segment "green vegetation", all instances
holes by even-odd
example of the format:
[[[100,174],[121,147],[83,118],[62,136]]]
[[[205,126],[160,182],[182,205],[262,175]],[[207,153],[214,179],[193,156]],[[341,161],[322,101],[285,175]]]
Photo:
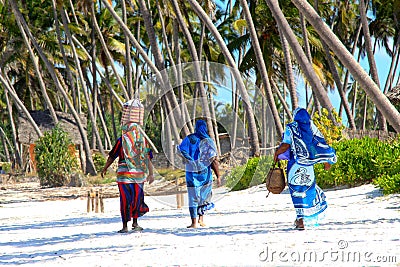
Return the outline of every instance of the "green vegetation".
[[[361,139],[342,140],[332,144],[336,151],[338,160],[329,171],[325,171],[322,164],[315,165],[315,172],[317,183],[321,188],[332,188],[338,186],[356,186],[369,183],[372,183],[382,189],[384,194],[396,193],[400,193],[400,138],[389,142],[381,141],[376,138],[365,137]],[[263,183],[272,163],[272,157],[250,158],[246,164],[235,168],[226,177],[226,185],[233,190],[241,190]]]
[[[342,120],[335,111],[332,112],[334,117],[338,124],[336,126],[328,116],[328,110],[322,107],[321,111],[321,115],[320,115],[316,112],[313,117],[313,121],[324,137],[327,143],[330,145],[342,139],[343,135],[342,133],[345,128],[342,124]]]
[[[78,165],[75,156],[75,149],[67,133],[57,126],[51,131],[45,132],[43,136],[37,140],[35,148],[35,156],[37,171],[41,186],[57,187],[65,185],[69,183],[70,174],[77,169]]]
[[[97,152],[94,152],[92,156],[95,167],[98,172],[102,172],[101,171],[105,165],[105,164],[107,160],[101,153]]]
[[[239,166],[235,168],[225,177],[226,181],[226,186],[233,191],[242,190],[265,182],[266,177],[274,159],[270,156],[263,156],[249,159],[245,165]]]
[[[337,151],[338,162],[332,166],[331,170],[325,172],[321,163],[315,167],[317,182],[322,188],[326,188],[343,185],[354,186],[372,182],[383,189],[390,185],[394,187],[395,183],[385,182],[387,180],[392,180],[394,176],[400,172],[400,145],[399,140],[388,142],[381,141],[375,138],[365,137],[361,139],[343,140],[332,145]],[[400,192],[400,187],[394,188],[385,189],[384,192]]]

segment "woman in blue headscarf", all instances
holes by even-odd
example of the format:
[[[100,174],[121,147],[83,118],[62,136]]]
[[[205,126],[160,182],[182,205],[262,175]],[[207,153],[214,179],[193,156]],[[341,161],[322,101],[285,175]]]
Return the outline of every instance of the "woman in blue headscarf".
[[[184,158],[186,174],[186,181],[188,192],[188,198],[189,210],[191,218],[191,224],[187,228],[196,228],[197,226],[196,220],[198,216],[198,222],[200,226],[205,226],[203,219],[205,211],[210,209],[215,205],[211,202],[212,192],[212,169],[217,177],[217,185],[220,186],[221,182],[219,172],[219,165],[217,159],[217,152],[215,144],[208,134],[207,126],[204,120],[196,120],[195,133],[191,134],[184,138],[181,144],[177,148],[178,154]]]
[[[275,162],[279,160],[279,155],[290,149],[289,158],[287,168],[288,185],[296,213],[297,217],[295,222],[297,230],[304,230],[304,224],[313,221],[318,221],[318,217],[327,207],[324,193],[316,184],[313,165],[317,163],[324,163],[325,170],[329,169],[332,163],[336,163],[336,154],[333,148],[328,145],[321,133],[312,121],[308,112],[303,108],[297,108],[293,113],[294,122],[287,124],[283,137],[282,143],[275,153],[274,158]]]

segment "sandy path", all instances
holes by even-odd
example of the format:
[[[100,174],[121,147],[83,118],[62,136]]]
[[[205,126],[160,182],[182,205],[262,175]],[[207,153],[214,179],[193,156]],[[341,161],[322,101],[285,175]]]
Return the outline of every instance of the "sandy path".
[[[146,229],[139,233],[119,234],[115,232],[121,228],[118,198],[105,199],[105,213],[86,213],[86,200],[81,198],[63,201],[30,202],[2,204],[0,208],[0,265],[61,266],[274,266],[279,265],[290,266],[373,265],[400,266],[400,195],[394,195],[383,197],[371,184],[360,187],[326,192],[329,204],[324,223],[318,227],[301,231],[293,230],[294,211],[287,191],[279,195],[271,195],[266,199],[266,192],[263,186],[237,192],[224,192],[223,188],[216,189],[214,197],[216,206],[204,219],[208,227],[196,229],[185,229],[189,222],[187,208],[176,209],[175,196],[146,196],[146,202],[152,210],[138,221]]]

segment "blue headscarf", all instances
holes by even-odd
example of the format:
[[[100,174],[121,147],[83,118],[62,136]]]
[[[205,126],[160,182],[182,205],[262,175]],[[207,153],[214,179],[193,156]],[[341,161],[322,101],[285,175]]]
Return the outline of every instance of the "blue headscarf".
[[[313,134],[311,128],[311,118],[309,114],[306,109],[302,108],[297,108],[294,112],[293,117],[294,115],[294,121],[297,122],[298,128],[301,134],[302,138],[302,139],[306,144],[310,144],[312,140],[313,136]]]
[[[189,162],[186,162],[186,170],[193,171],[198,171],[206,168],[210,166],[211,160],[217,155],[217,151],[214,143],[208,134],[207,126],[204,120],[197,120],[195,127],[195,132],[187,136],[177,148],[178,153],[185,158]]]
[[[202,140],[202,139],[206,138],[210,138],[209,134],[208,136],[208,131],[206,123],[204,120],[198,120],[196,121],[195,130],[195,135]]]
[[[327,144],[323,136],[316,126],[313,123],[309,114],[306,109],[302,108],[298,108],[293,112],[294,122],[287,125],[292,133],[293,143],[292,141],[293,146],[292,149],[294,158],[298,164],[303,165],[312,165],[318,163],[327,162],[331,163],[336,163],[336,154],[334,149]]]

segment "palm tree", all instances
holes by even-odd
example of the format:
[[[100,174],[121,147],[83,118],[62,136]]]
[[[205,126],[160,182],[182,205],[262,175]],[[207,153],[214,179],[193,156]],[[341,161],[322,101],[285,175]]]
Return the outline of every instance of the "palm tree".
[[[234,60],[223,39],[221,35],[207,14],[198,3],[197,1],[193,0],[188,0],[188,1],[195,12],[213,35],[215,38],[228,64],[232,69],[235,80],[239,88],[248,120],[251,150],[251,156],[260,156],[260,147],[254,115],[250,105],[249,97],[244,84],[241,78],[241,76]]]
[[[361,86],[384,116],[398,133],[400,130],[400,114],[394,106],[390,102],[385,95],[381,92],[379,88],[348,51],[343,44],[315,11],[305,0],[291,0],[323,39],[324,39],[330,48],[337,56],[342,64],[346,67]]]
[[[275,123],[278,136],[282,136],[283,132],[283,128],[280,120],[278,111],[275,104],[274,99],[269,81],[269,78],[265,64],[262,52],[260,46],[257,34],[254,26],[252,17],[246,1],[245,0],[241,0],[241,2],[244,14],[250,34],[252,44],[255,54],[257,62],[258,69],[260,73],[264,88],[267,102],[270,107]],[[297,97],[295,100],[291,100],[296,102]]]
[[[380,83],[377,69],[376,64],[374,57],[374,54],[371,42],[371,37],[370,35],[368,23],[366,15],[366,9],[364,0],[360,0],[359,3],[359,8],[362,26],[363,34],[364,32],[364,44],[366,49],[370,70],[370,72],[373,80],[376,84],[379,89],[380,87]],[[380,130],[387,131],[387,126],[385,118],[384,118],[379,110],[377,110],[377,116]]]
[[[289,43],[301,67],[309,82],[311,83],[313,91],[317,97],[322,106],[328,110],[330,117],[335,124],[337,123],[334,117],[332,112],[334,108],[333,107],[326,92],[317,76],[313,70],[311,63],[305,54],[297,40],[281,10],[279,7],[277,0],[266,0],[268,5],[272,12],[278,25],[283,32]]]
[[[172,5],[179,24],[187,41],[188,47],[190,53],[192,58],[195,71],[196,79],[197,83],[196,84],[198,90],[200,94],[200,99],[205,117],[206,117],[207,126],[209,130],[210,137],[217,143],[218,136],[215,136],[213,129],[214,129],[212,121],[212,116],[208,105],[207,96],[202,80],[202,76],[200,68],[199,57],[197,53],[195,45],[190,32],[184,21],[183,17],[180,11],[178,3],[176,0],[171,0]]]
[[[10,0],[9,2],[13,13],[16,18],[17,22],[22,29],[26,32],[33,44],[40,57],[45,64],[53,80],[58,91],[63,95],[64,99],[73,115],[76,122],[82,138],[84,145],[86,160],[86,173],[89,173],[95,176],[96,172],[91,153],[89,143],[87,139],[86,132],[76,111],[73,105],[70,100],[68,95],[61,84],[54,69],[54,67],[49,61],[47,57],[36,41],[36,40],[31,33],[27,24],[24,18],[20,12],[17,5],[14,0]]]

